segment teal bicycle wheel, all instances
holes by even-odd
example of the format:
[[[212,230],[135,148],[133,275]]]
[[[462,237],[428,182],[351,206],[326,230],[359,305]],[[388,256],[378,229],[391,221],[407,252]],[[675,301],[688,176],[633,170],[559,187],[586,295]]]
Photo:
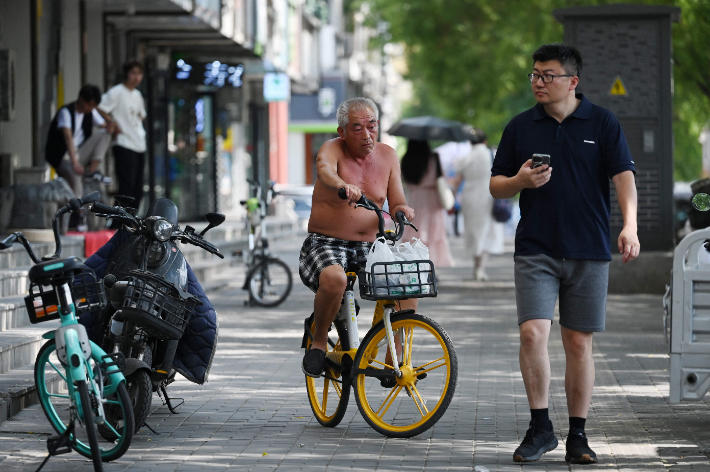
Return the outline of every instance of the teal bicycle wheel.
[[[63,434],[71,420],[75,407],[69,396],[76,394],[76,388],[69,389],[66,371],[57,357],[55,340],[51,339],[43,345],[38,354],[35,364],[34,376],[39,400],[47,419],[58,434]],[[134,420],[131,402],[124,381],[115,387],[115,393],[106,396],[106,401],[103,405],[108,420],[102,425],[97,425],[102,434],[97,438],[102,461],[107,462],[120,458],[130,447],[134,431]],[[76,440],[72,448],[85,457],[91,459],[92,455],[87,429],[82,423],[75,421],[74,435]],[[99,371],[100,359],[93,354],[89,362],[93,375]],[[112,390],[111,378],[103,375],[101,379],[105,390]],[[92,417],[88,421],[94,422],[97,402],[92,401]],[[104,434],[103,430],[111,431],[111,434]],[[88,378],[79,380],[88,381]],[[89,391],[91,397],[93,392]]]

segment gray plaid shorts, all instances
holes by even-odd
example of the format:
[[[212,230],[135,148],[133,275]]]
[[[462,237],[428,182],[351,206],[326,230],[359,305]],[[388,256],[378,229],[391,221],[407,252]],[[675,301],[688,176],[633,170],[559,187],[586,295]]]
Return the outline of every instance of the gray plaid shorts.
[[[373,243],[368,242],[348,241],[330,237],[315,233],[309,233],[301,248],[299,260],[299,274],[303,283],[315,293],[319,286],[319,275],[326,267],[337,264],[342,266],[345,271],[349,265],[358,263],[358,258],[366,258]]]

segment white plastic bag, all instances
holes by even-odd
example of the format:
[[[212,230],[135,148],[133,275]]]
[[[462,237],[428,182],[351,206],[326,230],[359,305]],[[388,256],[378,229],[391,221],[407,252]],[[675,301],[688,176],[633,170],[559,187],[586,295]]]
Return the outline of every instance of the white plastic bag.
[[[413,263],[409,264],[403,263],[402,268],[403,273],[400,277],[400,283],[405,285],[405,293],[409,294],[420,293],[429,293],[429,285],[421,285],[429,282],[428,273],[421,273],[422,270],[430,270],[429,264],[419,263]],[[427,247],[418,238],[412,238],[413,243],[407,242],[403,243],[396,247],[397,253],[403,261],[425,260],[429,260],[429,252]]]
[[[373,264],[381,262],[384,263],[390,263],[401,259],[392,252],[392,247],[387,244],[384,238],[378,238],[371,248],[368,255],[365,269],[370,275]],[[376,294],[381,295],[398,295],[404,292],[401,287],[391,287],[388,294],[388,288],[381,288],[389,286],[387,282],[388,277],[385,273],[385,266],[376,266],[373,284],[378,286]],[[401,272],[401,266],[394,264],[389,264],[386,270],[388,274],[395,272]],[[389,285],[395,285],[400,283],[399,279],[399,275],[395,274],[389,276]]]

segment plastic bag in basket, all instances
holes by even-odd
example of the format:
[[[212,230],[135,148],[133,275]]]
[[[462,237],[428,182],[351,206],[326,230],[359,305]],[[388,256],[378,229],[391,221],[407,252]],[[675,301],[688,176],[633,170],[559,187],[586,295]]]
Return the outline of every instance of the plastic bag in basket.
[[[392,247],[387,244],[384,238],[378,238],[371,248],[368,255],[365,269],[367,273],[371,273],[372,265],[376,263],[390,263],[401,259],[392,252]],[[377,294],[382,295],[399,295],[403,293],[402,287],[390,287],[388,292],[387,285],[400,285],[399,274],[385,275],[385,266],[376,266],[373,284],[378,286],[377,290]],[[387,266],[387,273],[397,272],[401,272],[401,266],[397,264],[391,264]]]
[[[429,293],[430,289],[429,285],[420,285],[429,283],[429,274],[420,272],[430,270],[429,264],[419,263],[412,263],[408,264],[404,263],[402,266],[403,273],[400,277],[400,283],[404,285],[406,294],[421,293]],[[401,244],[395,248],[398,258],[404,261],[425,260],[429,260],[429,254],[428,247],[416,238],[412,238],[413,243],[407,242]]]

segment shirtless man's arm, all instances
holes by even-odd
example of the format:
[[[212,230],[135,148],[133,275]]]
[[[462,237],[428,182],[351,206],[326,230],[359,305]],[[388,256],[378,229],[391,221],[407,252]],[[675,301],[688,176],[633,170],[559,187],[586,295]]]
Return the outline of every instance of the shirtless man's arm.
[[[337,192],[341,188],[345,188],[349,204],[357,202],[360,198],[362,193],[359,187],[355,185],[349,184],[342,180],[338,174],[338,158],[344,154],[342,141],[336,140],[331,140],[323,144],[317,156],[316,165],[318,179],[328,188]]]

